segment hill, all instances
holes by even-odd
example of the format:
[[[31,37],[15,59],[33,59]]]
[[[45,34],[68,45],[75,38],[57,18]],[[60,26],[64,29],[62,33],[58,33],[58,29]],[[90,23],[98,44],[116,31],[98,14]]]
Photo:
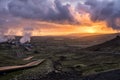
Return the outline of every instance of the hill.
[[[120,52],[120,36],[116,36],[116,37],[110,40],[106,41],[103,43],[96,45],[86,48],[87,50],[96,51],[109,52]]]

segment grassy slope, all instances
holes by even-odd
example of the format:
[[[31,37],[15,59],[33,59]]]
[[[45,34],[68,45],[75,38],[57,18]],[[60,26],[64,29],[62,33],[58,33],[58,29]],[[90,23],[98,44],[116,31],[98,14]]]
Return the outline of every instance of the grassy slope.
[[[54,60],[55,59],[59,58],[59,56],[66,56],[67,58],[67,60],[63,62],[62,63],[64,68],[72,66],[72,67],[78,65],[80,65],[80,67],[84,72],[85,75],[88,74],[94,73],[106,70],[118,68],[120,67],[120,55],[115,54],[111,54],[102,52],[103,53],[99,52],[82,51],[81,52],[80,48],[75,48],[75,51],[73,47],[66,48],[65,46],[67,45],[78,44],[92,44],[92,45],[104,42],[105,41],[109,40],[115,37],[118,34],[108,34],[104,35],[98,35],[90,36],[79,38],[80,37],[75,38],[57,37],[58,40],[54,40],[57,38],[55,37],[50,37],[44,38],[46,37],[42,38],[43,37],[37,38],[37,37],[33,39],[34,42],[32,43],[37,43],[38,46],[37,47],[38,50],[42,48],[42,49],[44,53],[42,55],[42,51],[41,54],[37,54],[37,56],[35,57],[40,58],[45,57],[46,54],[46,57],[52,56]],[[93,42],[96,41],[96,43]],[[53,56],[51,55],[52,53],[53,55]]]
[[[52,68],[51,66],[52,64],[49,59],[50,58],[54,60],[60,59],[59,58],[59,56],[66,56],[66,60],[62,62],[63,68],[61,69],[65,71],[68,70],[70,66],[71,67],[80,66],[75,69],[80,70],[82,70],[84,75],[92,74],[95,73],[107,70],[118,68],[120,68],[120,55],[114,54],[103,53],[99,52],[81,51],[81,49],[79,48],[72,47],[68,47],[68,45],[81,43],[81,39],[79,38],[73,39],[65,38],[62,40],[57,40],[53,39],[56,37],[34,37],[32,40],[32,44],[34,44],[35,45],[34,50],[38,51],[38,53],[36,54],[32,54],[36,57],[33,58],[36,59],[46,58],[48,62],[46,62],[42,65],[40,65],[37,67],[33,68],[23,71],[18,72],[18,74],[14,74],[15,72],[8,74],[5,76],[10,75],[14,75],[11,77],[21,76],[20,79],[23,75],[25,79],[26,78],[30,76],[33,77],[37,77],[37,75],[41,75],[41,72],[45,72],[46,74],[46,70],[51,70]],[[17,64],[21,64],[21,61],[18,60],[18,62],[15,58],[11,57],[9,58],[7,57],[2,55],[0,58],[2,62],[2,60],[6,60],[5,62],[12,64],[10,65]],[[95,40],[95,41],[99,39],[102,40],[104,38],[105,40],[105,37],[101,36],[103,37],[93,36],[94,37],[89,36],[91,37],[84,37],[84,39],[82,39],[84,43],[88,42],[88,44],[91,40]],[[3,76],[1,80],[5,80]],[[5,65],[7,63],[4,63],[0,62]],[[31,73],[34,73],[34,75],[29,74]],[[9,78],[5,79],[7,80]],[[108,38],[108,35],[107,36]],[[113,38],[113,35],[112,36]]]
[[[0,54],[0,67],[3,66],[9,66],[16,65],[25,64],[25,62],[20,59],[15,58],[11,56],[4,54]]]

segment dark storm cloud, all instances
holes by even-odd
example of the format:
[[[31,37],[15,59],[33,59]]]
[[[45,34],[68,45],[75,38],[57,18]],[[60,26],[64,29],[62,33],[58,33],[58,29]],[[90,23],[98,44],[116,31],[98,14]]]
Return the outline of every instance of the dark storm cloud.
[[[50,0],[0,0],[0,14],[4,14],[5,13],[10,14],[16,17],[19,17],[33,19],[47,21],[62,22],[66,21],[69,22],[75,22],[74,19],[74,18],[71,14],[69,9],[71,5],[67,4],[63,5],[60,1],[61,0],[54,0],[56,1]]]
[[[79,22],[76,19],[76,15],[74,13],[76,12],[80,14],[89,13],[91,17],[91,20],[96,21],[106,21],[108,26],[113,28],[114,29],[120,29],[120,4],[119,6],[120,0],[0,0],[0,16],[3,15],[7,15],[15,17],[13,18],[18,17],[24,19],[28,19],[44,21],[49,21],[54,22],[61,23],[65,22],[71,24],[69,23],[73,24],[73,23],[75,24]],[[6,20],[7,18],[2,18],[4,19],[0,20],[0,25],[2,25],[6,23]],[[71,7],[76,8],[75,11],[72,12],[70,11]],[[14,19],[13,22],[15,21]],[[117,23],[116,21],[117,19]],[[7,23],[9,23],[8,21]],[[8,18],[9,19],[9,16]]]
[[[4,31],[9,29],[12,28],[16,27],[16,25],[19,25],[21,20],[22,19],[18,19],[13,17],[7,16],[2,16],[4,15],[0,16],[0,30],[3,30]]]
[[[90,8],[91,19],[94,21],[103,21],[103,20],[107,22],[107,25],[113,28],[114,29],[120,29],[120,24],[119,26],[116,22],[116,19],[119,19],[120,20],[120,5],[119,6],[120,0],[91,0],[93,1],[89,0],[86,0],[85,6],[86,5],[88,5]],[[118,23],[120,23],[120,21],[119,21]]]
[[[82,14],[86,13],[90,13],[89,7],[86,5],[79,3],[77,3],[76,9],[77,13],[78,11],[80,15],[81,14],[84,13]]]

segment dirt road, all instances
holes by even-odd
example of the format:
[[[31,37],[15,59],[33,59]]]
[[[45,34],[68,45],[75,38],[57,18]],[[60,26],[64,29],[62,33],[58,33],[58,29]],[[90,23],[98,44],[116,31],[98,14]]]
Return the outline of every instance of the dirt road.
[[[27,68],[34,67],[40,64],[45,61],[45,59],[41,59],[41,60],[34,61],[24,65],[14,66],[10,66],[0,67],[0,72],[9,71],[18,69],[22,69]]]
[[[29,57],[22,59],[26,61],[31,59],[35,56],[29,56],[31,57]]]

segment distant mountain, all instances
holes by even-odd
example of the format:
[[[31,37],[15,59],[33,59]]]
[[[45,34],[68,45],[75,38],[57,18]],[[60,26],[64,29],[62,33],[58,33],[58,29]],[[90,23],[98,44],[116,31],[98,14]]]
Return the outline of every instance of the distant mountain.
[[[120,36],[116,36],[116,37],[103,43],[96,45],[86,48],[87,50],[96,51],[101,51],[105,52],[103,51],[108,52],[120,52]]]

